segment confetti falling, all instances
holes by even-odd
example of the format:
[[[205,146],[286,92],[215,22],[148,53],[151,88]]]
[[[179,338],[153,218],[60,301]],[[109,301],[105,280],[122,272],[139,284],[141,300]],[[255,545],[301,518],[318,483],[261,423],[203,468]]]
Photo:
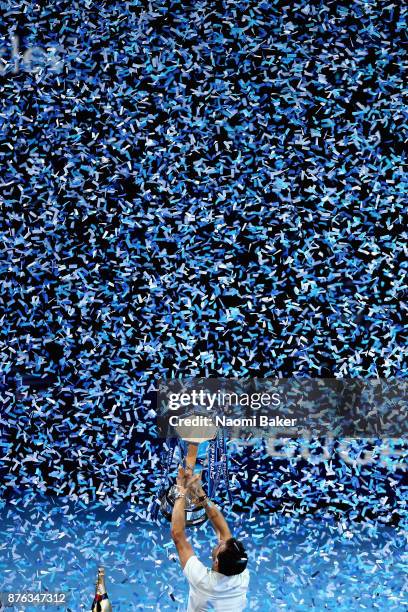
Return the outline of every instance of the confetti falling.
[[[160,475],[159,452],[152,401],[158,377],[200,376],[251,377],[256,376],[407,377],[406,294],[406,156],[407,116],[404,107],[406,12],[402,2],[199,2],[189,6],[174,2],[61,2],[2,2],[0,74],[1,249],[1,343],[0,494],[8,502],[26,509],[38,495],[52,495],[83,508],[96,503],[111,511],[126,503],[145,505],[150,501]],[[333,460],[271,458],[264,442],[254,448],[230,445],[236,504],[251,514],[279,511],[295,520],[311,513],[395,525],[406,519],[407,490],[395,456],[360,468],[333,449]],[[390,450],[406,461],[406,445],[396,440]],[[365,443],[356,441],[353,453],[361,453]],[[42,61],[29,54],[35,46]],[[381,441],[372,442],[381,454]]]
[[[69,607],[70,611],[88,610],[92,600],[96,566],[100,560],[107,569],[107,589],[115,612],[127,612],[134,610],[163,610],[184,611],[187,597],[187,584],[180,571],[175,548],[168,535],[168,523],[164,529],[138,518],[138,508],[128,507],[126,519],[119,513],[108,515],[91,507],[86,510],[65,507],[38,500],[28,510],[1,511],[1,535],[2,551],[0,567],[4,589],[21,588],[63,590],[70,594]],[[408,606],[406,575],[408,566],[406,535],[402,529],[377,528],[370,522],[359,524],[345,520],[337,523],[331,520],[295,519],[278,515],[248,519],[241,514],[241,521],[235,523],[238,535],[246,544],[252,569],[248,609],[261,611],[279,609],[300,612],[307,610],[387,610],[398,612]],[[206,525],[189,532],[194,549],[207,565],[215,536],[210,527]]]

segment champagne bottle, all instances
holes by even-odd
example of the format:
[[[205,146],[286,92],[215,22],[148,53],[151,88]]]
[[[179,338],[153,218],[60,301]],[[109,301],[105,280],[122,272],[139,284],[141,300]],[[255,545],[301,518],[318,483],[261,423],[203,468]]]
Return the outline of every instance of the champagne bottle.
[[[107,594],[105,583],[105,571],[103,567],[99,567],[98,572],[95,590],[95,595],[92,606],[91,612],[112,612],[112,607]]]

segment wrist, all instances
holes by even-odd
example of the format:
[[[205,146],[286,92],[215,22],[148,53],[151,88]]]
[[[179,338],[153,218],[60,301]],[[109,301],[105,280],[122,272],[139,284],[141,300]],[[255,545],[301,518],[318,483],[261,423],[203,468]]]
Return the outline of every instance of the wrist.
[[[207,515],[210,519],[215,517],[218,516],[218,511],[217,507],[211,500],[207,500],[207,501],[203,506],[205,511]]]
[[[175,496],[175,500],[181,499],[185,500],[187,492],[185,488],[181,486],[177,485],[176,484]]]

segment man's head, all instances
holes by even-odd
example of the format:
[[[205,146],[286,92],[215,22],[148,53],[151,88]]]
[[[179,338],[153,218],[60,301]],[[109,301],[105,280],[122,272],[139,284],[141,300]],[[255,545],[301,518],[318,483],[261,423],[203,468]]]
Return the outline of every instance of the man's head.
[[[212,552],[213,564],[213,569],[218,572],[227,576],[237,575],[243,572],[247,565],[248,558],[244,547],[242,543],[234,538],[231,538],[225,541],[220,541],[218,545],[214,547]]]

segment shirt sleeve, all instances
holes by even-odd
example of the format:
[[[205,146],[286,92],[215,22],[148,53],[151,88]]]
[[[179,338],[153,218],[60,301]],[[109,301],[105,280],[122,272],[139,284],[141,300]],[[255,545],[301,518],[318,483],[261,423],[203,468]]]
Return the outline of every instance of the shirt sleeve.
[[[196,555],[192,555],[188,560],[183,570],[184,574],[191,585],[195,586],[201,582],[205,578],[207,574],[207,569],[202,562],[198,559]]]

